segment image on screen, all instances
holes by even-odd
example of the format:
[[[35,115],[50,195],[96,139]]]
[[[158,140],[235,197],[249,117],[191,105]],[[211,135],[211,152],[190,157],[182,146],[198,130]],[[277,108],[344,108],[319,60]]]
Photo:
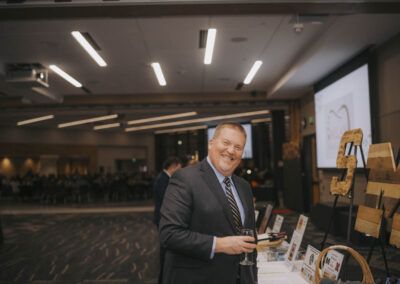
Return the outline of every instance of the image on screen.
[[[316,127],[317,149],[317,163],[319,168],[336,168],[336,159],[342,134],[346,131],[351,129],[360,128],[363,130],[363,141],[362,146],[365,158],[367,158],[368,150],[372,140],[371,129],[370,103],[368,65],[366,64],[357,69],[319,91],[315,95]],[[360,151],[358,151],[357,161],[358,159],[357,167],[362,167],[362,160]]]
[[[243,126],[246,132],[247,136],[245,147],[242,159],[249,159],[253,158],[252,147],[252,131],[251,124],[245,124],[241,125]],[[211,128],[208,128],[207,131],[208,142],[213,136],[215,131],[215,127]]]

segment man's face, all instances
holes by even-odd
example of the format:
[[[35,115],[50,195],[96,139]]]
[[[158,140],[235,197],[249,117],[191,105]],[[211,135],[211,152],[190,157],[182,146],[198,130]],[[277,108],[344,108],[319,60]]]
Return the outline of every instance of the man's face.
[[[234,171],[240,163],[243,153],[246,140],[244,135],[237,129],[225,127],[220,132],[218,136],[213,138],[209,141],[208,148],[208,155],[211,161],[214,166],[219,172],[225,176],[230,176]]]
[[[181,164],[173,164],[168,170],[170,174],[171,175],[172,175],[178,170],[181,168]]]

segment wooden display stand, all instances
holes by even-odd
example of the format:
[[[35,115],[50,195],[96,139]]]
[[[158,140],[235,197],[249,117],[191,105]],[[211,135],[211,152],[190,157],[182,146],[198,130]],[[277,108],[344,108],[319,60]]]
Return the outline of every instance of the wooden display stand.
[[[396,213],[393,218],[392,231],[391,230],[390,244],[398,248],[400,248],[400,214],[398,213]]]
[[[386,229],[387,219],[392,218],[399,206],[400,190],[400,170],[396,168],[391,143],[382,143],[378,144],[374,144],[370,146],[367,164],[370,169],[366,192],[367,196],[375,196],[377,199],[375,208],[360,206],[357,216],[355,230],[365,234],[373,238],[367,259],[368,264],[376,243],[379,243],[384,261],[387,277],[391,276],[390,275],[385,252],[386,236]],[[397,221],[394,220],[391,238],[393,238],[393,243],[400,243],[396,233]]]
[[[360,150],[366,178],[368,179],[368,175],[362,146],[363,132],[359,127],[358,129],[348,130],[342,135],[337,158],[337,169],[343,169],[341,177],[333,176],[330,186],[330,193],[335,196],[334,202],[330,219],[328,226],[321,244],[321,250],[323,250],[326,242],[326,239],[332,225],[333,219],[339,196],[347,196],[350,200],[347,234],[347,245],[350,241],[351,226],[354,197],[354,185],[355,175],[354,175],[357,165],[357,148]],[[350,144],[347,155],[345,153],[347,144]],[[354,150],[352,155],[351,156],[352,150]]]
[[[363,233],[375,238],[379,238],[383,214],[383,210],[379,209],[372,208],[361,205],[358,207],[358,211],[355,225],[355,229],[359,232]]]

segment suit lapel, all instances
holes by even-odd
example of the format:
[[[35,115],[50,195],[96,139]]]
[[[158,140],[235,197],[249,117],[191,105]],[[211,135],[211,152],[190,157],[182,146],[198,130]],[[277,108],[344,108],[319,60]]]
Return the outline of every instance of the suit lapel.
[[[204,159],[201,163],[201,167],[202,175],[207,184],[208,184],[211,191],[222,206],[224,212],[233,230],[235,232],[235,228],[233,219],[230,207],[227,200],[226,196],[212,168],[211,167],[208,163],[206,159]]]

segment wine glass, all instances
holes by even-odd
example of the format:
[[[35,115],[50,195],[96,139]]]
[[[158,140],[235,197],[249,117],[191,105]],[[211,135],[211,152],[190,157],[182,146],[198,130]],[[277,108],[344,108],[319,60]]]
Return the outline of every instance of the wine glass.
[[[253,261],[249,259],[249,256],[247,252],[245,253],[244,254],[244,259],[240,261],[240,265],[254,265],[254,263]],[[251,229],[247,229],[243,228],[245,229],[241,229],[241,235],[244,236],[249,236],[254,237],[254,231]]]

